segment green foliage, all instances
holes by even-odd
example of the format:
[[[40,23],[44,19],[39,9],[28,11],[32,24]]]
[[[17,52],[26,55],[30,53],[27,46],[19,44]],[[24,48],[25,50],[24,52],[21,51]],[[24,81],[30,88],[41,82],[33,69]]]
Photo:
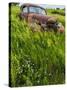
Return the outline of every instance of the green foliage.
[[[25,86],[31,86],[35,85],[34,86],[38,85],[57,84],[63,84],[65,81],[65,59],[64,52],[65,54],[64,47],[64,34],[57,33],[53,32],[35,32],[33,33],[26,22],[24,21],[20,21],[18,17],[17,16],[17,15],[20,11],[18,6],[12,6],[11,9],[11,32],[10,30],[11,34],[11,85],[12,87]]]
[[[59,14],[60,15],[65,16],[65,10],[61,9],[50,9],[50,12],[53,14]]]

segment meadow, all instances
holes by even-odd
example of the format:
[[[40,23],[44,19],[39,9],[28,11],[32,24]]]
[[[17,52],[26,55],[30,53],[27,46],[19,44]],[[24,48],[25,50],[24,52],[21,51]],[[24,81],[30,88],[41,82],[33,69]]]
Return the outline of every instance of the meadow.
[[[18,15],[20,11],[20,8],[17,6],[11,6],[11,12],[9,18],[9,22],[10,27],[9,30],[10,36],[9,35],[10,40],[9,51],[10,51],[9,60],[10,76],[9,79],[9,86],[14,87],[29,86],[46,85],[60,84],[64,84],[65,82],[65,34],[63,33],[47,32],[34,32],[34,34],[26,22],[19,19]],[[49,10],[47,10],[49,15],[53,15],[57,17],[60,22],[65,26],[65,17],[64,15],[54,14]],[[60,18],[61,17],[63,18]]]

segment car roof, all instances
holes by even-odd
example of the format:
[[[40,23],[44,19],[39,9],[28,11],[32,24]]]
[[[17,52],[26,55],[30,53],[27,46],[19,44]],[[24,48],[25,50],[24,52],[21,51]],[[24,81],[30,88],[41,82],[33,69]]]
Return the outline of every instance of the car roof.
[[[38,7],[44,9],[43,7],[37,5],[37,4],[25,3],[21,5],[21,9],[22,8],[26,6],[29,7],[27,6],[31,6]]]

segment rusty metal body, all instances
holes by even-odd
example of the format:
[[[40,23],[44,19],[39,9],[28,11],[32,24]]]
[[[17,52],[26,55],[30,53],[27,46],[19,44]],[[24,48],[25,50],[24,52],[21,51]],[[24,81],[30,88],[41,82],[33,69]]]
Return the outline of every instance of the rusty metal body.
[[[64,29],[59,27],[56,19],[54,17],[50,16],[48,16],[46,10],[43,8],[37,5],[33,4],[26,3],[22,5],[21,8],[20,19],[21,19],[25,20],[24,19],[29,23],[34,23],[34,22],[41,26],[43,28],[47,27],[52,28],[55,30],[57,30],[58,29],[58,31],[62,32],[60,31],[64,32]],[[59,29],[57,28],[61,28]],[[36,12],[36,10],[37,10],[37,11]],[[42,12],[39,12],[40,11]],[[34,27],[35,27],[35,26],[34,25]]]

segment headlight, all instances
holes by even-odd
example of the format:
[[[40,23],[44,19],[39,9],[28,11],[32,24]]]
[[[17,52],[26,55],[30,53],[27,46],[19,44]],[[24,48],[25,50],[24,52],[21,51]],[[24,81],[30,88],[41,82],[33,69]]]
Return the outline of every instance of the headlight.
[[[60,32],[64,32],[64,26],[60,23],[58,23],[58,31]]]
[[[63,25],[61,23],[58,23],[58,28],[59,28]]]

